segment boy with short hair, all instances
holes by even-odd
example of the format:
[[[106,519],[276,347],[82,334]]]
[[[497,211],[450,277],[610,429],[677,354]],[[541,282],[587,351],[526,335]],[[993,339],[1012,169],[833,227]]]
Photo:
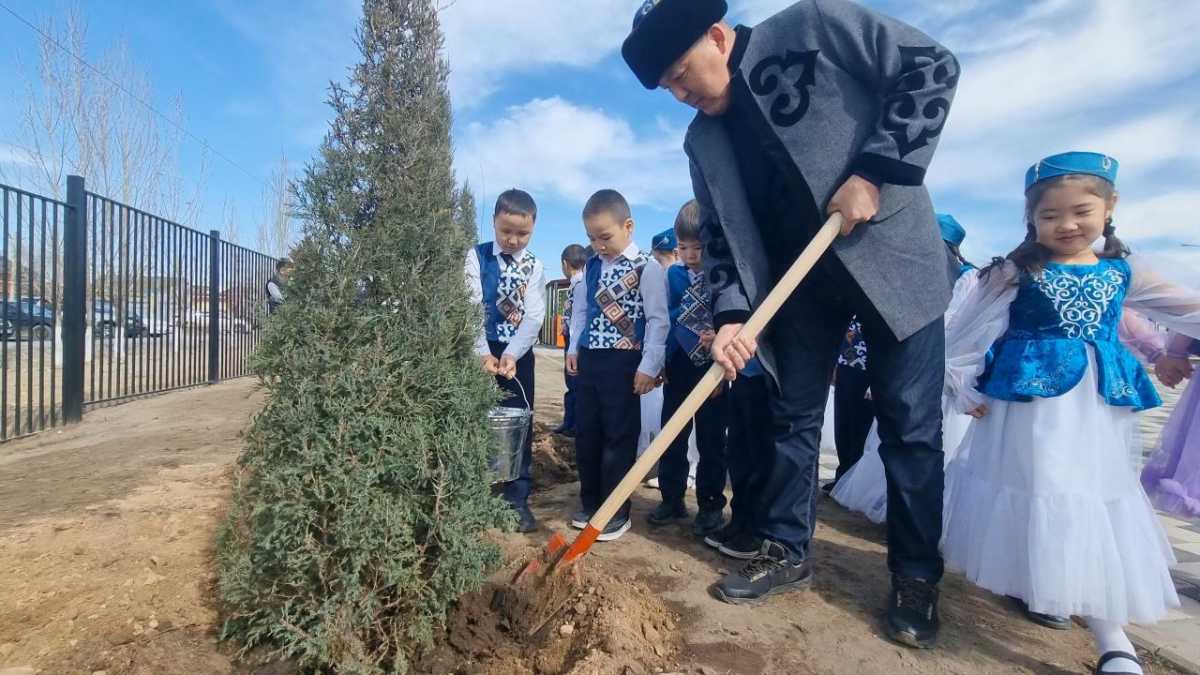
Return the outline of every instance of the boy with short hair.
[[[583,282],[583,271],[589,256],[585,248],[577,244],[571,244],[564,248],[561,258],[563,276],[568,280],[568,287],[563,308],[563,317],[562,332],[564,339],[564,358],[568,352],[572,336],[570,329],[574,305],[573,300],[576,286]],[[572,438],[575,433],[575,384],[576,376],[568,372],[564,366],[565,391],[563,398],[563,423],[554,431]]]
[[[572,517],[571,526],[582,530],[635,461],[640,424],[639,396],[651,390],[662,367],[662,344],[667,325],[654,317],[664,314],[658,307],[665,304],[665,284],[657,265],[647,266],[648,258],[632,241],[634,224],[627,200],[617,191],[605,189],[597,192],[585,204],[582,215],[587,235],[597,253],[586,262],[584,282],[576,287],[572,310],[571,339],[566,363],[568,372],[576,375],[576,445],[582,510]],[[597,538],[601,541],[612,541],[628,531],[630,504],[626,501]]]
[[[676,248],[682,264],[670,265],[666,274],[668,297],[667,310],[670,328],[665,340],[666,363],[662,420],[665,424],[700,380],[711,364],[709,348],[714,335],[709,287],[704,275],[698,204],[693,199],[683,206],[677,216],[673,230]],[[694,417],[699,458],[696,479],[696,493],[699,510],[692,527],[695,536],[706,537],[721,529],[724,524],[722,512],[726,502],[724,492],[726,482],[725,447],[727,405],[722,385],[716,396],[703,404]],[[649,524],[658,526],[690,517],[684,502],[688,476],[688,440],[693,422],[689,420],[661,458],[658,476],[663,501],[648,517]]]
[[[533,198],[523,190],[511,189],[499,194],[492,217],[496,240],[479,244],[468,252],[465,263],[465,273],[471,298],[483,307],[483,324],[475,347],[485,371],[496,376],[497,385],[509,396],[500,405],[523,408],[532,405],[534,398],[534,355],[532,348],[538,339],[545,312],[543,264],[527,249],[536,222],[537,208]],[[519,516],[518,531],[531,533],[538,525],[527,504],[531,486],[533,428],[529,428],[523,453],[522,468],[517,479],[504,485],[504,497]]]

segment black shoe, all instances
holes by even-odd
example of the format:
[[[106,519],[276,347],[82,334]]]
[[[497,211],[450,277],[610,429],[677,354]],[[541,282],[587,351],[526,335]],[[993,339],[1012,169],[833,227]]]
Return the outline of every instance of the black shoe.
[[[937,586],[921,579],[900,577],[893,574],[892,582],[893,586],[890,602],[886,617],[886,626],[889,637],[896,642],[912,647],[924,649],[932,648],[936,641],[940,625],[937,609],[938,591]]]
[[[743,532],[743,528],[732,521],[718,531],[710,533],[704,537],[704,543],[711,547],[719,549],[721,545],[732,539]]]
[[[538,523],[534,515],[527,506],[523,506],[514,508],[520,518],[517,527],[517,531],[521,533],[530,533],[538,529]]]
[[[659,526],[668,524],[673,521],[680,520],[685,520],[689,517],[689,513],[683,501],[680,500],[676,501],[664,501],[657,506],[647,517],[647,521],[654,526]]]
[[[1012,601],[1016,604],[1029,621],[1047,628],[1058,630],[1070,630],[1073,626],[1072,620],[1068,617],[1040,613],[1031,611],[1025,601],[1017,597],[1009,596]]]
[[[631,528],[631,520],[627,517],[623,518],[615,516],[597,537],[597,541],[606,542],[616,540]]]
[[[570,429],[565,423],[560,425],[553,430],[553,433],[558,434],[563,434]]]
[[[729,557],[741,560],[748,560],[753,559],[761,548],[764,541],[763,538],[750,531],[743,531],[722,543],[718,548],[720,553]]]
[[[830,495],[837,483],[837,478],[822,485],[820,488],[827,496]]]
[[[718,599],[731,604],[750,604],[770,595],[805,589],[811,585],[813,573],[809,560],[794,562],[788,559],[787,552],[779,543],[766,540],[757,555],[737,572],[728,574],[712,586],[712,593]]]
[[[576,434],[575,428],[567,428],[563,430],[556,433],[568,438],[574,438]]]
[[[1134,675],[1134,671],[1118,671],[1104,670],[1104,666],[1111,661],[1118,659],[1124,659],[1137,666],[1140,671],[1142,664],[1136,655],[1121,651],[1110,651],[1101,655],[1094,671],[1094,675]]]
[[[699,511],[693,523],[692,530],[694,535],[698,537],[704,537],[722,529],[725,523],[723,515],[723,508],[706,507],[702,507]]]
[[[570,526],[575,529],[584,530],[595,513],[584,510],[580,510],[573,515],[570,522]]]

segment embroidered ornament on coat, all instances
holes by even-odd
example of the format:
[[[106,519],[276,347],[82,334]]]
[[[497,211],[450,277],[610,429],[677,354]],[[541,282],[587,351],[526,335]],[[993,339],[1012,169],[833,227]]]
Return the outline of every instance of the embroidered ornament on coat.
[[[593,349],[611,349],[640,350],[642,346],[637,336],[636,322],[645,317],[640,287],[640,275],[649,258],[640,253],[633,261],[622,256],[601,274],[595,298],[600,309],[600,315],[594,319],[590,327],[588,348]]]
[[[532,254],[526,251],[519,262],[511,255],[503,253],[500,257],[501,267],[497,291],[496,306],[504,320],[497,327],[498,338],[503,342],[511,341],[515,336],[517,329],[524,317],[524,299],[528,281],[534,270],[536,259]]]

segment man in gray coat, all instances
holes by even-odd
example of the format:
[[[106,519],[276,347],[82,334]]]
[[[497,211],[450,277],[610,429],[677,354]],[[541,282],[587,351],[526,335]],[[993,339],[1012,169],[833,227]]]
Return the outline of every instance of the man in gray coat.
[[[949,51],[912,27],[844,0],[802,0],[752,28],[724,23],[725,0],[646,0],[621,52],[646,89],[663,88],[698,111],[685,140],[696,197],[703,209],[706,267],[712,287],[716,336],[712,354],[731,378],[756,351],[774,381],[772,402],[774,453],[767,467],[754,529],[763,542],[755,559],[713,585],[716,597],[737,604],[811,584],[810,544],[815,524],[820,426],[838,346],[852,315],[858,316],[871,351],[870,378],[888,484],[888,561],[893,583],[886,624],[893,639],[915,647],[932,647],[938,631],[937,586],[944,568],[938,548],[942,525],[943,465],[940,402],[944,373],[943,315],[949,299],[946,257],[923,178],[946,120],[959,75],[958,63]],[[831,212],[845,216],[842,235],[777,316],[760,343],[736,336],[741,327]]]

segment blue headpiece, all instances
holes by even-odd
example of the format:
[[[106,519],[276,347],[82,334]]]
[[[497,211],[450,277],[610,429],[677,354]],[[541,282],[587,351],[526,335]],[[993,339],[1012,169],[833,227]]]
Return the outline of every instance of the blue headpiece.
[[[657,251],[670,252],[675,250],[677,246],[677,240],[673,228],[662,231],[652,237],[652,249]]]
[[[1104,154],[1089,152],[1069,152],[1049,156],[1028,169],[1025,180],[1025,190],[1027,191],[1034,185],[1043,181],[1060,176],[1074,174],[1092,175],[1103,179],[1115,185],[1119,164],[1117,160]]]
[[[966,236],[966,230],[952,215],[939,213],[936,216],[941,234],[943,240],[956,246],[961,246]]]

